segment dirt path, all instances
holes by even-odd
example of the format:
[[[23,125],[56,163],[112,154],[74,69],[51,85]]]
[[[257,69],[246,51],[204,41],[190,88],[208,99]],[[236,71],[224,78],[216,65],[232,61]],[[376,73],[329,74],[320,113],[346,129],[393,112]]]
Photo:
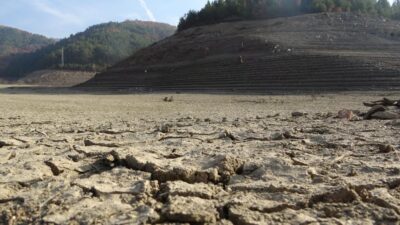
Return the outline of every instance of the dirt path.
[[[296,96],[174,95],[174,102],[163,102],[164,94],[133,95],[21,94],[0,94],[1,109],[0,116],[0,224],[39,224],[43,223],[70,224],[169,224],[173,223],[226,224],[384,224],[398,224],[400,217],[400,187],[399,144],[400,123],[384,121],[350,121],[333,118],[340,109],[368,110],[361,103],[382,98],[380,93],[364,93],[328,95]],[[291,112],[301,112],[298,117],[293,117]]]

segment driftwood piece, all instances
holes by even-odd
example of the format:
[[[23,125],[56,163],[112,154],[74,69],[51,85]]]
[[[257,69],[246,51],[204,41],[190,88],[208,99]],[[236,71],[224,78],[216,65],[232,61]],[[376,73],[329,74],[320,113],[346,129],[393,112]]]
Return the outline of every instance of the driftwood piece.
[[[380,105],[376,105],[374,106],[364,115],[364,119],[371,119],[371,116],[375,113],[380,111],[384,111],[387,109],[384,106]]]
[[[364,102],[364,105],[368,107],[373,107],[378,105],[383,106],[396,106],[400,107],[400,100],[392,100],[385,98],[384,98],[381,100],[370,102]]]
[[[14,197],[12,198],[0,199],[0,204],[2,204],[10,202],[18,202],[22,203],[26,200],[24,198],[20,197]]]

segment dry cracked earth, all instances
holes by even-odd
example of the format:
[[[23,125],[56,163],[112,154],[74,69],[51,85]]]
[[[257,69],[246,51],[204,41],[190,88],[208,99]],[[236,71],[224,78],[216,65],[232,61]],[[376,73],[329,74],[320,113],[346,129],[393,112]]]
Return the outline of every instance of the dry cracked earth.
[[[259,96],[174,94],[174,102],[163,102],[164,94],[123,95],[52,94],[3,92],[0,96],[0,224],[227,224],[243,225],[254,224],[400,224],[400,182],[399,145],[400,121],[364,120],[350,121],[334,117],[341,108],[367,110],[361,102],[381,98],[381,93],[352,93],[317,95]]]

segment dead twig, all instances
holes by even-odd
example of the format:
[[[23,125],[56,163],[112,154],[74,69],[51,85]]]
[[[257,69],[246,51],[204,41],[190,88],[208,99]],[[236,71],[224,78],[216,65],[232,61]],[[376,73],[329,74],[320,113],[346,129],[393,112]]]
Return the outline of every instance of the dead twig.
[[[0,199],[0,204],[2,204],[10,202],[18,202],[22,203],[26,200],[24,198],[20,197],[14,197],[12,198]]]
[[[330,164],[333,165],[340,162],[341,161],[346,157],[352,155],[349,153],[345,153],[343,154],[338,157],[337,157],[333,160],[332,161]]]
[[[50,137],[44,132],[40,131],[36,129],[33,131],[38,133],[41,134],[47,138]]]
[[[198,140],[202,142],[206,141],[204,140],[199,138],[184,136],[165,136],[167,137],[163,137],[158,140],[161,141],[171,139],[191,139]]]
[[[15,140],[16,140],[25,144],[30,143],[28,141],[15,137],[10,137],[13,138]]]
[[[248,137],[243,140],[245,141],[271,141],[271,138],[269,137]]]
[[[100,130],[102,131],[98,131],[98,133],[109,134],[113,135],[117,134],[130,133],[136,133],[135,131],[125,130],[120,131],[108,130]]]

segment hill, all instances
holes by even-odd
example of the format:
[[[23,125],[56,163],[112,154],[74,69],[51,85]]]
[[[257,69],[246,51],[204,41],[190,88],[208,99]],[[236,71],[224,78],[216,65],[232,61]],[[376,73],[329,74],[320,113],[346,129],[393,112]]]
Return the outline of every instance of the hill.
[[[388,0],[302,0],[220,0],[216,1],[209,1],[201,10],[197,11],[191,10],[181,18],[178,27],[178,31],[197,26],[214,24],[228,21],[251,20],[268,19],[286,16],[292,16],[310,13],[333,12],[360,12],[372,15],[377,15],[385,17],[398,19],[400,14],[400,1],[397,0],[391,5]]]
[[[145,88],[159,90],[254,90],[260,91],[283,90],[346,90],[380,88],[400,88],[400,22],[388,20],[381,17],[350,13],[320,13],[267,20],[234,22],[191,28],[180,32],[171,37],[139,51],[131,57],[115,65],[81,86],[85,87],[112,88]]]
[[[176,28],[166,24],[150,22],[134,21],[126,21],[121,23],[111,22],[90,27],[85,31],[77,34],[34,52],[18,58],[11,62],[6,71],[8,78],[15,79],[20,78],[33,71],[48,69],[56,69],[60,67],[61,59],[61,51],[64,49],[65,64],[64,69],[73,70],[99,71],[131,55],[137,50],[149,45],[174,33]]]
[[[33,85],[37,85],[43,87],[71,87],[86,81],[94,77],[95,73],[93,72],[78,71],[60,70],[40,70],[31,73],[27,75],[20,79],[17,83],[22,84]]]
[[[44,36],[32,34],[28,32],[13,28],[0,25],[0,76],[2,71],[8,64],[11,60],[21,54],[26,53],[32,52],[55,42],[54,40],[44,37]]]

